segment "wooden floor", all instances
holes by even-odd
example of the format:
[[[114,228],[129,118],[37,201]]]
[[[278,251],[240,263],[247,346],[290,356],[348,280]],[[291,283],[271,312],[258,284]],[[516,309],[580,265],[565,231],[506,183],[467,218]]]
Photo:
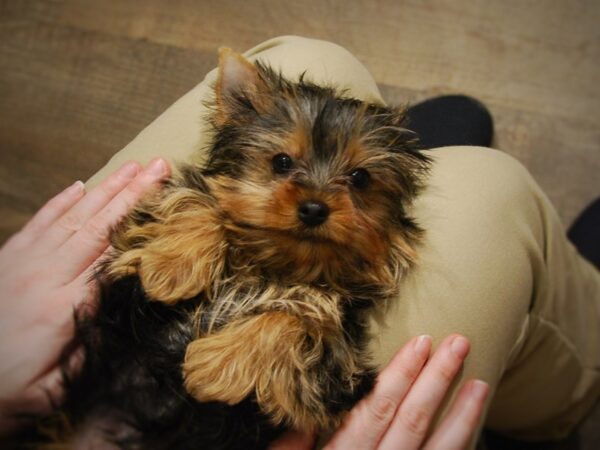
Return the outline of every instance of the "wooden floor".
[[[335,41],[350,50],[369,68],[390,102],[414,101],[437,94],[462,92],[475,96],[488,105],[494,115],[497,132],[494,146],[519,158],[538,179],[567,226],[585,205],[600,194],[600,1],[461,0],[305,0],[293,2],[274,0],[160,0],[138,1],[108,0],[0,0],[0,242],[21,226],[47,198],[76,179],[86,179],[151,120],[194,85],[215,65],[217,47],[225,45],[241,51],[275,35],[295,34]]]

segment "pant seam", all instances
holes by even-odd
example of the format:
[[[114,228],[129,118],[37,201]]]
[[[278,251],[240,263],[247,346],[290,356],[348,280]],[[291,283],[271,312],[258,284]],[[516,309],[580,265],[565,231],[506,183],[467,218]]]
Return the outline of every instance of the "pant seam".
[[[550,328],[553,333],[558,336],[563,343],[567,346],[569,351],[574,355],[579,365],[582,369],[589,370],[593,370],[597,371],[598,369],[594,367],[590,367],[583,363],[583,359],[581,354],[577,348],[570,339],[566,336],[558,325],[554,322],[532,312],[531,316],[539,320],[540,324],[544,325]]]

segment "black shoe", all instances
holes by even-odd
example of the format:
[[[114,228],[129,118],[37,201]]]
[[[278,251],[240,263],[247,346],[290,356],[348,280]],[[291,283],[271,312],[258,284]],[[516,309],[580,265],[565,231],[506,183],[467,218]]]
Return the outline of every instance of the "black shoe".
[[[600,270],[600,198],[598,198],[582,212],[572,225],[567,233],[568,237],[578,250],[580,254],[591,262]]]
[[[423,148],[432,148],[455,145],[469,145],[490,147],[493,135],[493,120],[490,113],[484,105],[476,99],[462,95],[449,95],[430,99],[417,104],[409,108],[408,113],[409,120],[408,127],[419,135]]]

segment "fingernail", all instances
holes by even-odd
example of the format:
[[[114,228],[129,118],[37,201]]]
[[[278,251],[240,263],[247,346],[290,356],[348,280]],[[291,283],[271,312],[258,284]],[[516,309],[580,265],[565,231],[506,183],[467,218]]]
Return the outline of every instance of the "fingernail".
[[[451,344],[451,349],[454,354],[460,359],[464,359],[469,351],[469,344],[466,338],[460,336],[456,336],[453,340]]]
[[[417,354],[421,357],[428,357],[431,347],[432,338],[428,335],[422,335],[417,338],[415,345],[415,350]]]
[[[74,194],[78,194],[84,191],[84,184],[82,181],[78,180],[67,189],[69,193]]]
[[[164,176],[167,172],[167,168],[166,164],[164,160],[160,158],[159,158],[152,160],[147,167],[146,170],[149,173],[156,176]]]
[[[473,380],[471,388],[471,397],[477,401],[483,401],[487,395],[489,391],[489,386],[486,382],[479,380]]]
[[[139,170],[139,165],[137,162],[133,161],[129,161],[120,168],[118,172],[119,176],[120,176],[126,179],[132,179],[138,174]]]

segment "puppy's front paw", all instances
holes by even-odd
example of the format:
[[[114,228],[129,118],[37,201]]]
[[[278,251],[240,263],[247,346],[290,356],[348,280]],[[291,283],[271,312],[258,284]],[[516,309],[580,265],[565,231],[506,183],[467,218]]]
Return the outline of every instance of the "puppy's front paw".
[[[189,344],[183,366],[184,383],[187,391],[200,402],[218,401],[232,406],[253,395],[260,408],[276,425],[282,424],[304,431],[314,431],[338,426],[343,411],[350,408],[369,387],[370,373],[361,368],[355,354],[341,337],[333,341],[322,330],[310,329],[298,317],[282,312],[270,312],[232,322],[213,334],[198,339]]]
[[[276,336],[271,336],[270,332],[277,334],[279,328],[270,330],[270,324],[276,324],[279,319],[279,314],[268,314],[232,322],[218,331],[197,339],[188,345],[183,366],[184,383],[188,392],[200,402],[219,401],[230,405],[237,404],[254,392],[261,379],[270,368],[264,365],[272,366],[272,360],[276,357],[268,353],[277,350]]]
[[[294,316],[281,312],[271,312],[235,321],[213,334],[198,339],[189,344],[183,366],[184,383],[188,392],[200,402],[218,401],[233,405],[253,394],[262,411],[269,416],[274,424],[284,424],[301,429],[316,429],[324,413],[319,386],[311,376],[311,366],[319,361],[323,352],[322,339],[306,330],[301,320]]]

